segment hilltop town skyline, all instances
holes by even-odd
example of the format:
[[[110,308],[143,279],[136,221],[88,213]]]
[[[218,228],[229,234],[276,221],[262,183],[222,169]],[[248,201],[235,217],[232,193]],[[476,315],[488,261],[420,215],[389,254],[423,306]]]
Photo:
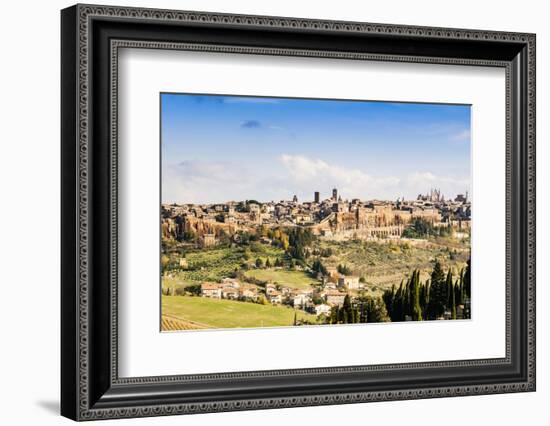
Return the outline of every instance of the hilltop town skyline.
[[[263,203],[257,200],[244,200],[210,204],[162,204],[163,232],[165,236],[181,240],[187,232],[195,236],[203,247],[220,244],[226,237],[237,238],[239,232],[256,232],[258,227],[275,229],[281,227],[301,227],[306,228],[315,235],[342,240],[353,238],[368,239],[383,237],[401,238],[407,227],[416,220],[425,221],[435,227],[447,227],[457,226],[461,229],[470,226],[471,204],[467,193],[446,199],[441,190],[432,188],[427,194],[419,194],[415,200],[398,199],[394,201],[352,200],[342,199],[337,188],[333,188],[329,198],[322,200],[319,191],[314,192],[312,201],[300,202],[295,194],[291,200],[271,201]]]
[[[393,203],[398,201],[407,202],[414,202],[422,199],[426,200],[430,200],[430,194],[434,192],[438,192],[442,195],[442,200],[451,201],[458,199],[470,200],[470,190],[461,191],[455,194],[449,194],[448,196],[439,188],[435,187],[426,192],[420,192],[414,197],[408,198],[403,195],[385,199],[381,198],[368,198],[364,199],[357,197],[343,197],[337,188],[333,188],[332,191],[326,190],[326,197],[322,191],[312,191],[309,197],[308,196],[302,197],[297,194],[294,194],[288,197],[279,199],[262,199],[251,197],[243,199],[231,199],[211,201],[209,202],[194,203],[179,201],[162,202],[163,205],[200,205],[235,204],[243,202],[257,202],[261,204],[294,202],[299,204],[320,203],[329,201],[333,201],[334,190],[338,191],[338,198],[340,201],[349,202],[356,200],[363,202],[370,202]],[[318,193],[318,200],[315,198]]]

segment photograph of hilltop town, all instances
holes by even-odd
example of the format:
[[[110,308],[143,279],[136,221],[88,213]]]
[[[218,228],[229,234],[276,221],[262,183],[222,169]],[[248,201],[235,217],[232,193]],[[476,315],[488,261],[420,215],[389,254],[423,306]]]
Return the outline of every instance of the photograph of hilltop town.
[[[160,211],[161,331],[352,324],[408,321],[465,320],[471,317],[471,292],[470,107],[466,105],[427,104],[181,94],[161,94],[162,203]]]

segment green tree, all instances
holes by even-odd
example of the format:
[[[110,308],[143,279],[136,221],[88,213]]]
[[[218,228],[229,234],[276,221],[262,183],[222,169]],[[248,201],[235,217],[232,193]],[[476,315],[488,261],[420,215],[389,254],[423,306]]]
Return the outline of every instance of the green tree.
[[[333,306],[331,309],[329,320],[331,324],[338,324],[339,314],[339,308],[336,304],[336,306]]]
[[[451,294],[451,319],[457,319],[456,310],[456,293],[455,291],[457,286],[456,286],[452,289]]]
[[[261,258],[257,258],[255,262],[256,267],[258,268],[262,268],[263,266],[263,262]]]
[[[358,323],[359,321],[359,317],[360,315],[358,307],[353,307],[352,310],[352,323]]]
[[[464,304],[465,299],[464,288],[464,268],[462,268],[460,273],[459,280],[459,296],[457,300],[457,304]]]
[[[344,313],[344,323],[352,323],[353,318],[353,314],[352,310],[353,310],[350,297],[347,293],[346,295],[343,304],[342,309]]]
[[[188,231],[184,231],[181,237],[181,238],[183,241],[192,242],[196,242],[197,240],[197,235],[194,231],[190,230]]]
[[[436,261],[431,276],[431,280],[429,294],[429,299],[427,317],[430,319],[434,319],[440,316],[444,313],[447,302],[447,285],[444,272],[439,261]]]
[[[420,304],[420,289],[419,270],[413,272],[412,283],[412,321],[422,321],[422,310]]]
[[[347,265],[339,264],[337,267],[337,271],[341,274],[346,275],[351,275],[351,270]]]
[[[396,296],[396,291],[395,284],[393,284],[391,289],[384,291],[382,298],[386,306],[387,312],[393,322],[394,320],[394,304]]]
[[[422,294],[422,301],[421,301],[423,312],[423,317],[424,319],[428,319],[428,308],[430,300],[430,280],[427,280],[424,286],[423,287],[424,290]]]
[[[285,249],[293,258],[304,262],[309,252],[306,248],[315,240],[315,237],[310,229],[298,228],[291,228],[288,232],[288,249]],[[284,243],[283,246],[284,249]]]
[[[400,285],[395,295],[392,306],[392,314],[391,321],[403,321],[405,314],[404,294],[405,290],[403,281],[401,281]]]
[[[446,303],[445,301],[445,306],[449,311],[451,308],[454,291],[453,286],[453,281],[452,272],[450,268],[449,269],[447,275],[445,288],[446,288],[445,293]]]
[[[313,262],[312,266],[312,270],[316,273],[320,273],[323,275],[327,275],[327,270],[326,268],[319,259],[317,259]]]
[[[410,224],[403,232],[402,236],[406,238],[423,238],[427,237],[431,235],[439,235],[440,231],[434,228],[433,224],[425,219],[421,218],[415,218]]]
[[[438,261],[440,260],[436,260],[433,270],[432,269],[431,280],[432,284],[441,283],[445,280],[445,275],[440,262]]]
[[[360,322],[370,322],[374,323],[391,321],[387,310],[386,305],[382,297],[375,297],[364,295],[359,297],[357,301],[359,313]]]
[[[471,257],[470,257],[467,262],[466,271],[465,269],[464,278],[464,293],[465,297],[471,297]]]

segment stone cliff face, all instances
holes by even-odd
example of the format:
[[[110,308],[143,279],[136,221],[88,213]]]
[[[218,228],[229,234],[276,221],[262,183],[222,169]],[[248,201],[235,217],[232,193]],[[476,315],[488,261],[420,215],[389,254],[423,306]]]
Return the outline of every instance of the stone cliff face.
[[[224,233],[228,235],[232,235],[236,232],[238,227],[233,224],[223,223],[208,219],[207,220],[191,217],[176,216],[175,218],[166,218],[162,220],[161,229],[163,238],[172,239],[182,239],[185,232],[191,232],[200,237],[204,236],[206,234],[212,234],[216,236],[220,236]]]
[[[331,212],[316,224],[307,226],[314,234],[333,239],[400,237],[406,226],[417,217],[421,217],[434,223],[440,222],[441,216],[437,210],[416,212],[393,209],[389,206],[382,205],[371,208],[358,208],[352,211],[339,211]],[[259,226],[258,221],[253,221],[248,218],[241,218],[239,223],[235,222],[219,222],[211,217],[198,218],[191,215],[179,215],[171,217],[163,217],[161,225],[163,238],[178,240],[184,239],[184,233],[190,233],[204,241],[214,241],[224,235],[231,237],[240,230],[247,231],[252,231]],[[285,225],[278,223],[270,226],[276,227]],[[298,226],[293,223],[289,223],[288,226]]]
[[[400,236],[407,224],[413,219],[414,215],[408,211],[394,210],[386,208],[365,209],[360,208],[351,212],[336,212],[332,213],[326,217],[319,223],[311,227],[314,234],[319,235],[329,236],[334,239],[338,239],[338,237],[348,238],[353,236],[360,238]],[[436,220],[435,216],[431,219]]]

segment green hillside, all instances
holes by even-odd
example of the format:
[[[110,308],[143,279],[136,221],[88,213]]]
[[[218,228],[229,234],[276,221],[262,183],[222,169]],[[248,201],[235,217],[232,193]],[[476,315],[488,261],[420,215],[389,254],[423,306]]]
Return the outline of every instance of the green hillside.
[[[312,322],[316,322],[316,316],[284,306],[265,305],[229,300],[187,296],[162,296],[162,314],[179,318],[184,321],[190,321],[199,325],[214,328],[242,328],[288,326],[293,326],[295,311],[299,320],[303,319]]]

